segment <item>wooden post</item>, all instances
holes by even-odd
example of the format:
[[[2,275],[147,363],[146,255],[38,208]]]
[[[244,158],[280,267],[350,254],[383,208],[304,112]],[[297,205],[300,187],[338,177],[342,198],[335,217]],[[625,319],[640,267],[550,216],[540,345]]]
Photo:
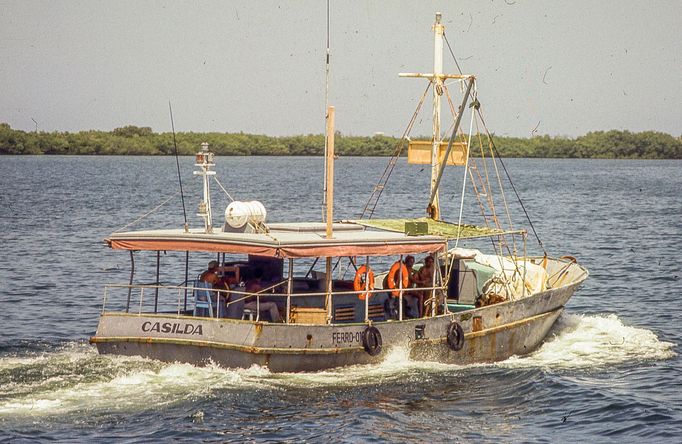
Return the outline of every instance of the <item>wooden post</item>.
[[[326,129],[327,133],[326,162],[326,239],[333,239],[333,195],[334,173],[334,121],[335,109],[332,105],[327,107],[327,114]],[[326,292],[325,305],[327,313],[327,323],[331,323],[332,315],[332,292],[333,288],[332,281],[332,257],[326,257]]]
[[[326,162],[327,168],[326,177],[327,181],[326,186],[326,234],[327,238],[332,238],[333,230],[333,197],[334,175],[334,121],[335,109],[333,106],[329,106],[327,110],[327,125],[326,129],[327,133]]]

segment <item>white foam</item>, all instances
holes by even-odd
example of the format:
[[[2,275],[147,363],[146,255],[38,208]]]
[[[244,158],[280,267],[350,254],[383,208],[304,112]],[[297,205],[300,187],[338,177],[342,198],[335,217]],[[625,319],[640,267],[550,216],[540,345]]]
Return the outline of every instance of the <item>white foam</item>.
[[[668,359],[675,356],[675,344],[662,341],[650,330],[625,325],[615,314],[593,315],[584,315],[562,314],[552,331],[552,336],[535,352],[526,356],[512,357],[502,362],[490,364],[475,364],[465,366],[426,361],[414,361],[410,359],[408,347],[397,346],[388,349],[386,356],[380,363],[374,365],[354,366],[313,373],[299,373],[282,375],[278,382],[282,384],[302,386],[345,385],[355,385],[374,384],[402,378],[417,371],[425,373],[464,371],[468,368],[485,366],[511,368],[526,368],[541,367],[550,371],[568,368],[591,368],[624,363]]]
[[[422,373],[437,373],[466,372],[469,366],[410,360],[408,346],[396,346],[385,349],[385,358],[378,364],[347,367],[318,372],[278,374],[255,365],[247,369],[224,369],[217,366],[197,367],[187,364],[174,363],[168,364],[139,357],[99,356],[92,347],[75,344],[53,353],[45,353],[34,357],[0,358],[0,368],[44,365],[46,378],[36,381],[17,381],[4,389],[8,397],[0,401],[0,416],[12,415],[29,417],[64,413],[130,411],[151,409],[185,400],[209,396],[216,390],[294,387],[355,386],[373,385],[394,381],[404,381]],[[486,365],[507,368],[542,368],[548,370],[591,368],[626,363],[667,359],[675,356],[675,344],[661,341],[650,330],[625,325],[615,314],[577,316],[565,313],[559,319],[550,338],[534,353],[521,357],[514,357],[499,363]],[[72,374],[63,372],[65,364],[74,369]]]
[[[53,400],[41,399],[39,400],[27,399],[10,401],[0,406],[0,414],[5,413],[12,413],[16,414],[27,413],[40,413],[45,411],[54,410],[58,408],[61,402],[58,400]]]
[[[357,365],[307,373],[283,373],[270,375],[270,380],[285,386],[308,387],[339,386],[337,385],[352,386],[374,385],[394,381],[402,380],[419,372],[437,372],[459,370],[463,366],[433,362],[411,360],[409,356],[409,349],[407,345],[402,346],[395,346],[385,349],[385,357],[378,364],[364,365]]]
[[[5,370],[9,370],[25,366],[41,364],[56,360],[74,362],[83,359],[90,358],[97,355],[93,347],[81,342],[71,342],[64,345],[55,352],[43,352],[39,354],[24,356],[6,356],[0,357],[0,369]]]
[[[585,315],[563,314],[559,319],[553,330],[555,335],[549,338],[537,351],[527,356],[511,358],[497,365],[512,367],[541,367],[551,369],[597,367],[632,362],[667,359],[675,356],[674,343],[660,341],[652,331],[642,328],[627,326],[614,314],[594,315]]]
[[[243,378],[242,373],[248,375],[255,370],[246,370],[236,371],[223,369],[216,366],[200,367],[178,363],[166,364],[141,358],[113,356],[102,357],[94,353],[89,359],[98,359],[94,375],[76,375],[57,385],[62,387],[45,387],[44,381],[34,381],[21,390],[24,394],[0,401],[0,415],[12,415],[29,416],[62,414],[71,412],[116,411],[144,410],[181,401],[188,398],[208,396],[215,390],[230,387],[245,387],[256,385],[257,377]],[[58,353],[51,356],[42,356],[37,360],[46,362],[45,366],[60,365],[64,357]],[[256,370],[259,375],[268,374],[267,370]]]

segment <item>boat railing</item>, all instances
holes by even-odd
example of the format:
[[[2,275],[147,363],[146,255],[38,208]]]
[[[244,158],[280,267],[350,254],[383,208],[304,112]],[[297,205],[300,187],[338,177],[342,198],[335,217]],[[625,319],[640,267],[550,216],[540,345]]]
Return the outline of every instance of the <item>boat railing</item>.
[[[227,290],[178,285],[148,284],[105,284],[104,291],[102,314],[112,307],[112,293],[124,293],[124,304],[120,303],[108,311],[122,311],[126,313],[149,314],[171,314],[193,316],[195,312],[195,300],[194,295],[196,291],[208,291],[216,295],[211,305],[215,304],[208,317],[219,318],[225,317],[231,306],[243,304],[255,299],[255,309],[249,309],[255,321],[260,321],[262,298],[282,300],[286,307],[284,321],[288,323],[292,322],[292,313],[296,308],[296,299],[315,297],[324,298],[329,294],[323,290],[299,293],[279,292],[274,290],[288,284],[288,280],[283,280],[255,292],[247,292],[238,288]],[[334,297],[369,295],[364,298],[364,321],[369,320],[369,308],[373,296],[389,292],[398,292],[398,300],[408,293],[419,291],[430,292],[429,300],[435,300],[435,291],[447,292],[447,286],[432,286],[428,287],[362,290],[333,290],[330,295],[330,305],[334,307]],[[332,314],[330,309],[327,313],[327,318],[331,321]],[[400,318],[403,318],[401,303]]]
[[[189,311],[193,311],[194,304],[192,295],[197,291],[206,290],[205,288],[191,286],[175,285],[151,284],[105,284],[102,308],[102,313],[107,312],[107,307],[111,302],[111,293],[118,291],[124,292],[127,296],[125,300],[125,306],[116,306],[127,313],[134,312],[134,307],[137,306],[137,313],[166,313],[173,312],[179,315],[184,314]],[[230,292],[225,290],[213,289],[208,290],[223,295],[219,296],[224,298],[228,296]],[[154,304],[152,310],[145,311],[146,304],[151,304],[152,300]],[[169,292],[173,297],[168,297]]]

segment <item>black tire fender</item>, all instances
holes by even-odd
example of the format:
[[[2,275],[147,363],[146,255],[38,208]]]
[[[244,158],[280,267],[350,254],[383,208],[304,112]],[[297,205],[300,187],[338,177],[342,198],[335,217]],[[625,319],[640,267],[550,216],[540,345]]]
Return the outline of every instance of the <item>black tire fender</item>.
[[[377,328],[373,326],[368,326],[362,333],[362,342],[364,350],[371,356],[377,356],[381,352],[382,346],[382,339],[381,334]]]
[[[460,324],[453,320],[448,326],[447,333],[447,343],[450,348],[454,351],[458,351],[462,349],[464,344],[464,333],[462,328]]]

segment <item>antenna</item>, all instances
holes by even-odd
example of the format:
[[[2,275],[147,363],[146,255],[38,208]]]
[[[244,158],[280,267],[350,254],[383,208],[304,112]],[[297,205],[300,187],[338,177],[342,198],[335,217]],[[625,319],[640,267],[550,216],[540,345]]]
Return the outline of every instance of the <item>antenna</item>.
[[[169,99],[169,108],[173,139],[177,172],[179,183],[181,198],[183,210],[184,224],[184,229],[186,233],[189,229],[186,215],[186,211],[184,197],[182,182],[180,171],[178,155],[178,151],[174,126],[174,121],[172,111],[171,101]]]

